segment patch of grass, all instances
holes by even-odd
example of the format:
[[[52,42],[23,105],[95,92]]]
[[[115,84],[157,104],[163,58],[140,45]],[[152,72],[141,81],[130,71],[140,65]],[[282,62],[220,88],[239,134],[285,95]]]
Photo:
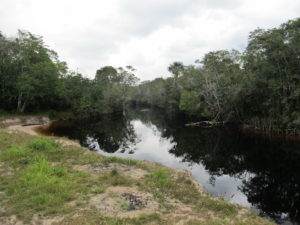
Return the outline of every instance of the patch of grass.
[[[129,207],[129,203],[125,201],[117,201],[117,202],[119,205],[120,210],[125,211],[127,211]]]
[[[53,139],[41,137],[42,138],[38,138],[30,139],[26,146],[11,147],[4,151],[0,152],[0,160],[7,162],[12,166],[16,167],[19,166],[24,166],[29,165],[42,160],[43,159],[53,161],[61,159],[64,153],[57,143]]]
[[[102,163],[116,163],[132,166],[138,166],[139,164],[140,163],[136,160],[123,158],[113,157],[106,157],[102,159]]]
[[[92,152],[89,152],[89,154],[83,154],[82,156],[82,154],[78,157],[78,161],[75,162],[81,164],[85,165],[88,164],[92,164],[103,163],[103,156],[100,155],[100,154]],[[72,149],[74,149],[73,146]],[[78,147],[77,149],[79,150]]]
[[[182,174],[175,178],[172,178],[171,174],[167,171],[161,168],[158,168],[153,170],[150,174],[146,176],[146,182],[147,186],[141,186],[146,190],[153,193],[156,198],[158,199],[162,206],[164,206],[164,196],[169,196],[169,197],[177,199],[183,203],[188,204],[192,204],[195,209],[203,212],[208,210],[213,212],[217,215],[223,215],[231,217],[236,215],[238,212],[237,206],[231,204],[219,199],[216,199],[206,195],[200,193],[193,182],[187,177]]]
[[[135,218],[125,218],[111,217],[107,217],[101,214],[97,211],[88,210],[90,211],[85,211],[81,214],[79,216],[73,217],[71,215],[60,222],[55,224],[55,223],[52,225],[65,225],[69,224],[76,225],[87,225],[85,224],[94,225],[138,225],[155,224],[157,225],[168,224],[167,221],[163,220],[160,215],[156,213],[148,214],[143,214]]]
[[[0,153],[0,160],[7,162],[12,166],[22,166],[31,164],[35,162],[41,161],[41,160],[45,159],[45,156],[42,154],[38,153],[38,154],[33,152],[26,148],[22,147],[14,147],[16,148],[11,148],[6,151]]]
[[[137,160],[131,159],[122,158],[114,157],[106,157],[94,152],[89,152],[89,154],[80,155],[77,160],[76,163],[83,164],[83,165],[90,164],[103,164],[116,163],[134,167],[143,169],[148,171],[149,169],[148,165]]]
[[[147,178],[146,182],[151,186],[154,186],[160,188],[166,188],[170,186],[172,181],[170,173],[165,170],[161,169],[162,168],[157,168],[148,175],[147,174]]]
[[[6,194],[6,199],[2,199],[10,206],[7,210],[10,214],[15,215],[24,220],[29,221],[34,213],[31,212],[41,212],[45,215],[49,214],[68,213],[72,211],[72,207],[64,204],[75,199],[86,203],[91,193],[101,193],[105,191],[105,187],[100,184],[97,180],[92,179],[90,175],[84,172],[71,170],[61,166],[51,166],[47,160],[43,159],[18,172],[14,177],[6,178],[1,184]]]
[[[231,224],[240,225],[270,225],[274,223],[272,223],[256,216],[254,217],[256,218],[250,218],[252,219],[245,217],[243,219],[243,221],[235,221],[229,218],[207,218],[204,220],[196,220],[198,219],[191,220],[186,223],[188,225],[233,225]]]
[[[59,144],[58,144],[52,139],[44,137],[38,137],[40,138],[36,138],[30,141],[27,146],[28,146],[28,148],[34,151],[42,152],[53,153],[57,153],[61,151]]]
[[[1,129],[0,130],[0,151],[3,151],[9,148],[10,148],[25,144],[30,140],[32,139],[32,136],[26,135],[28,134],[21,133],[15,134],[11,134]]]
[[[46,160],[42,160],[20,172],[18,177],[8,184],[6,192],[8,196],[10,196],[9,200],[12,204],[14,212],[20,215],[28,210],[39,211],[45,210],[51,208],[60,208],[65,202],[70,200],[75,197],[75,193],[74,184],[68,178],[68,173],[66,169],[62,167],[54,167],[50,166]]]
[[[97,187],[91,191],[93,194],[100,194],[105,192],[106,188],[106,187],[102,185],[98,187]]]
[[[100,183],[105,185],[120,186],[131,186],[135,181],[132,179],[126,176],[125,176],[117,170],[115,169],[114,169],[109,172],[107,172],[99,176],[99,181]]]
[[[230,217],[233,216],[237,215],[238,211],[237,206],[234,205],[226,202],[222,200],[213,198],[206,196],[207,197],[203,197],[197,202],[196,207],[201,210],[202,209],[207,209],[214,212],[225,215]]]
[[[117,169],[115,168],[113,168],[110,173],[112,175],[110,176],[115,176],[119,175],[119,173]]]

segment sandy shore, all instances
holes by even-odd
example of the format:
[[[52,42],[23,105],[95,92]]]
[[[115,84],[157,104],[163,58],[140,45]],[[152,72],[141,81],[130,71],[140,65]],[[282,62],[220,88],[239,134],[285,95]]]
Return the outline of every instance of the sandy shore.
[[[34,136],[41,136],[43,135],[39,130],[48,128],[47,127],[51,122],[51,121],[48,117],[32,116],[17,116],[19,117],[0,118],[0,122],[3,127],[11,133],[21,132]],[[67,138],[61,137],[57,137],[57,141],[61,143],[64,147],[70,145],[80,147],[80,145],[77,141],[71,140]]]

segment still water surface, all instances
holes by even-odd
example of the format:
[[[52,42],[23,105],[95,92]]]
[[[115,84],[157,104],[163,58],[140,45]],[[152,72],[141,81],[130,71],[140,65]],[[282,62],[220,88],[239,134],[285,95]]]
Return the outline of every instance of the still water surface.
[[[239,204],[249,208],[254,212],[281,224],[300,224],[300,143],[280,140],[271,140],[267,138],[247,135],[229,128],[216,129],[194,128],[184,126],[188,119],[178,116],[171,116],[159,111],[145,109],[128,111],[125,117],[115,116],[107,116],[99,118],[80,120],[56,121],[50,126],[48,132],[57,136],[66,136],[70,138],[79,140],[81,144],[104,155],[146,160],[161,163],[172,168],[182,168],[190,170],[195,178],[199,181],[210,194],[223,197],[227,201]]]

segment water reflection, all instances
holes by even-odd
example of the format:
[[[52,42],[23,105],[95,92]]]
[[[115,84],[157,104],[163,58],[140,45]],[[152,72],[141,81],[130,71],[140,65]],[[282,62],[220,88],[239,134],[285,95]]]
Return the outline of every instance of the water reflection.
[[[299,212],[300,206],[300,144],[295,142],[286,142],[255,137],[245,135],[232,129],[215,129],[185,128],[184,123],[187,119],[179,115],[170,117],[162,112],[142,110],[128,111],[126,118],[118,116],[108,116],[86,120],[56,122],[49,128],[49,132],[59,136],[67,136],[74,139],[78,139],[82,145],[87,146],[106,155],[114,155],[159,162],[172,167],[190,169],[197,180],[204,185],[207,191],[216,196],[223,196],[226,200],[244,205],[261,214],[271,218],[282,224],[299,224],[300,218]]]

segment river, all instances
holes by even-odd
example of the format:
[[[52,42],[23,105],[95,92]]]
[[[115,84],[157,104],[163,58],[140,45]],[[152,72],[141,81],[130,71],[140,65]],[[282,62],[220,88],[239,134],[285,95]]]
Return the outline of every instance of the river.
[[[255,213],[281,224],[300,224],[300,143],[296,141],[286,141],[279,139],[271,139],[266,137],[250,135],[231,128],[211,128],[187,127],[183,125],[190,119],[179,115],[170,115],[158,110],[140,109],[126,111],[126,116],[116,116],[110,115],[87,119],[57,121],[52,123],[46,133],[58,136],[65,136],[71,139],[79,140],[81,145],[87,147],[104,155],[146,160],[161,163],[172,168],[183,168],[191,171],[195,179],[197,179],[210,194],[221,197],[230,202],[236,203],[246,207]]]

